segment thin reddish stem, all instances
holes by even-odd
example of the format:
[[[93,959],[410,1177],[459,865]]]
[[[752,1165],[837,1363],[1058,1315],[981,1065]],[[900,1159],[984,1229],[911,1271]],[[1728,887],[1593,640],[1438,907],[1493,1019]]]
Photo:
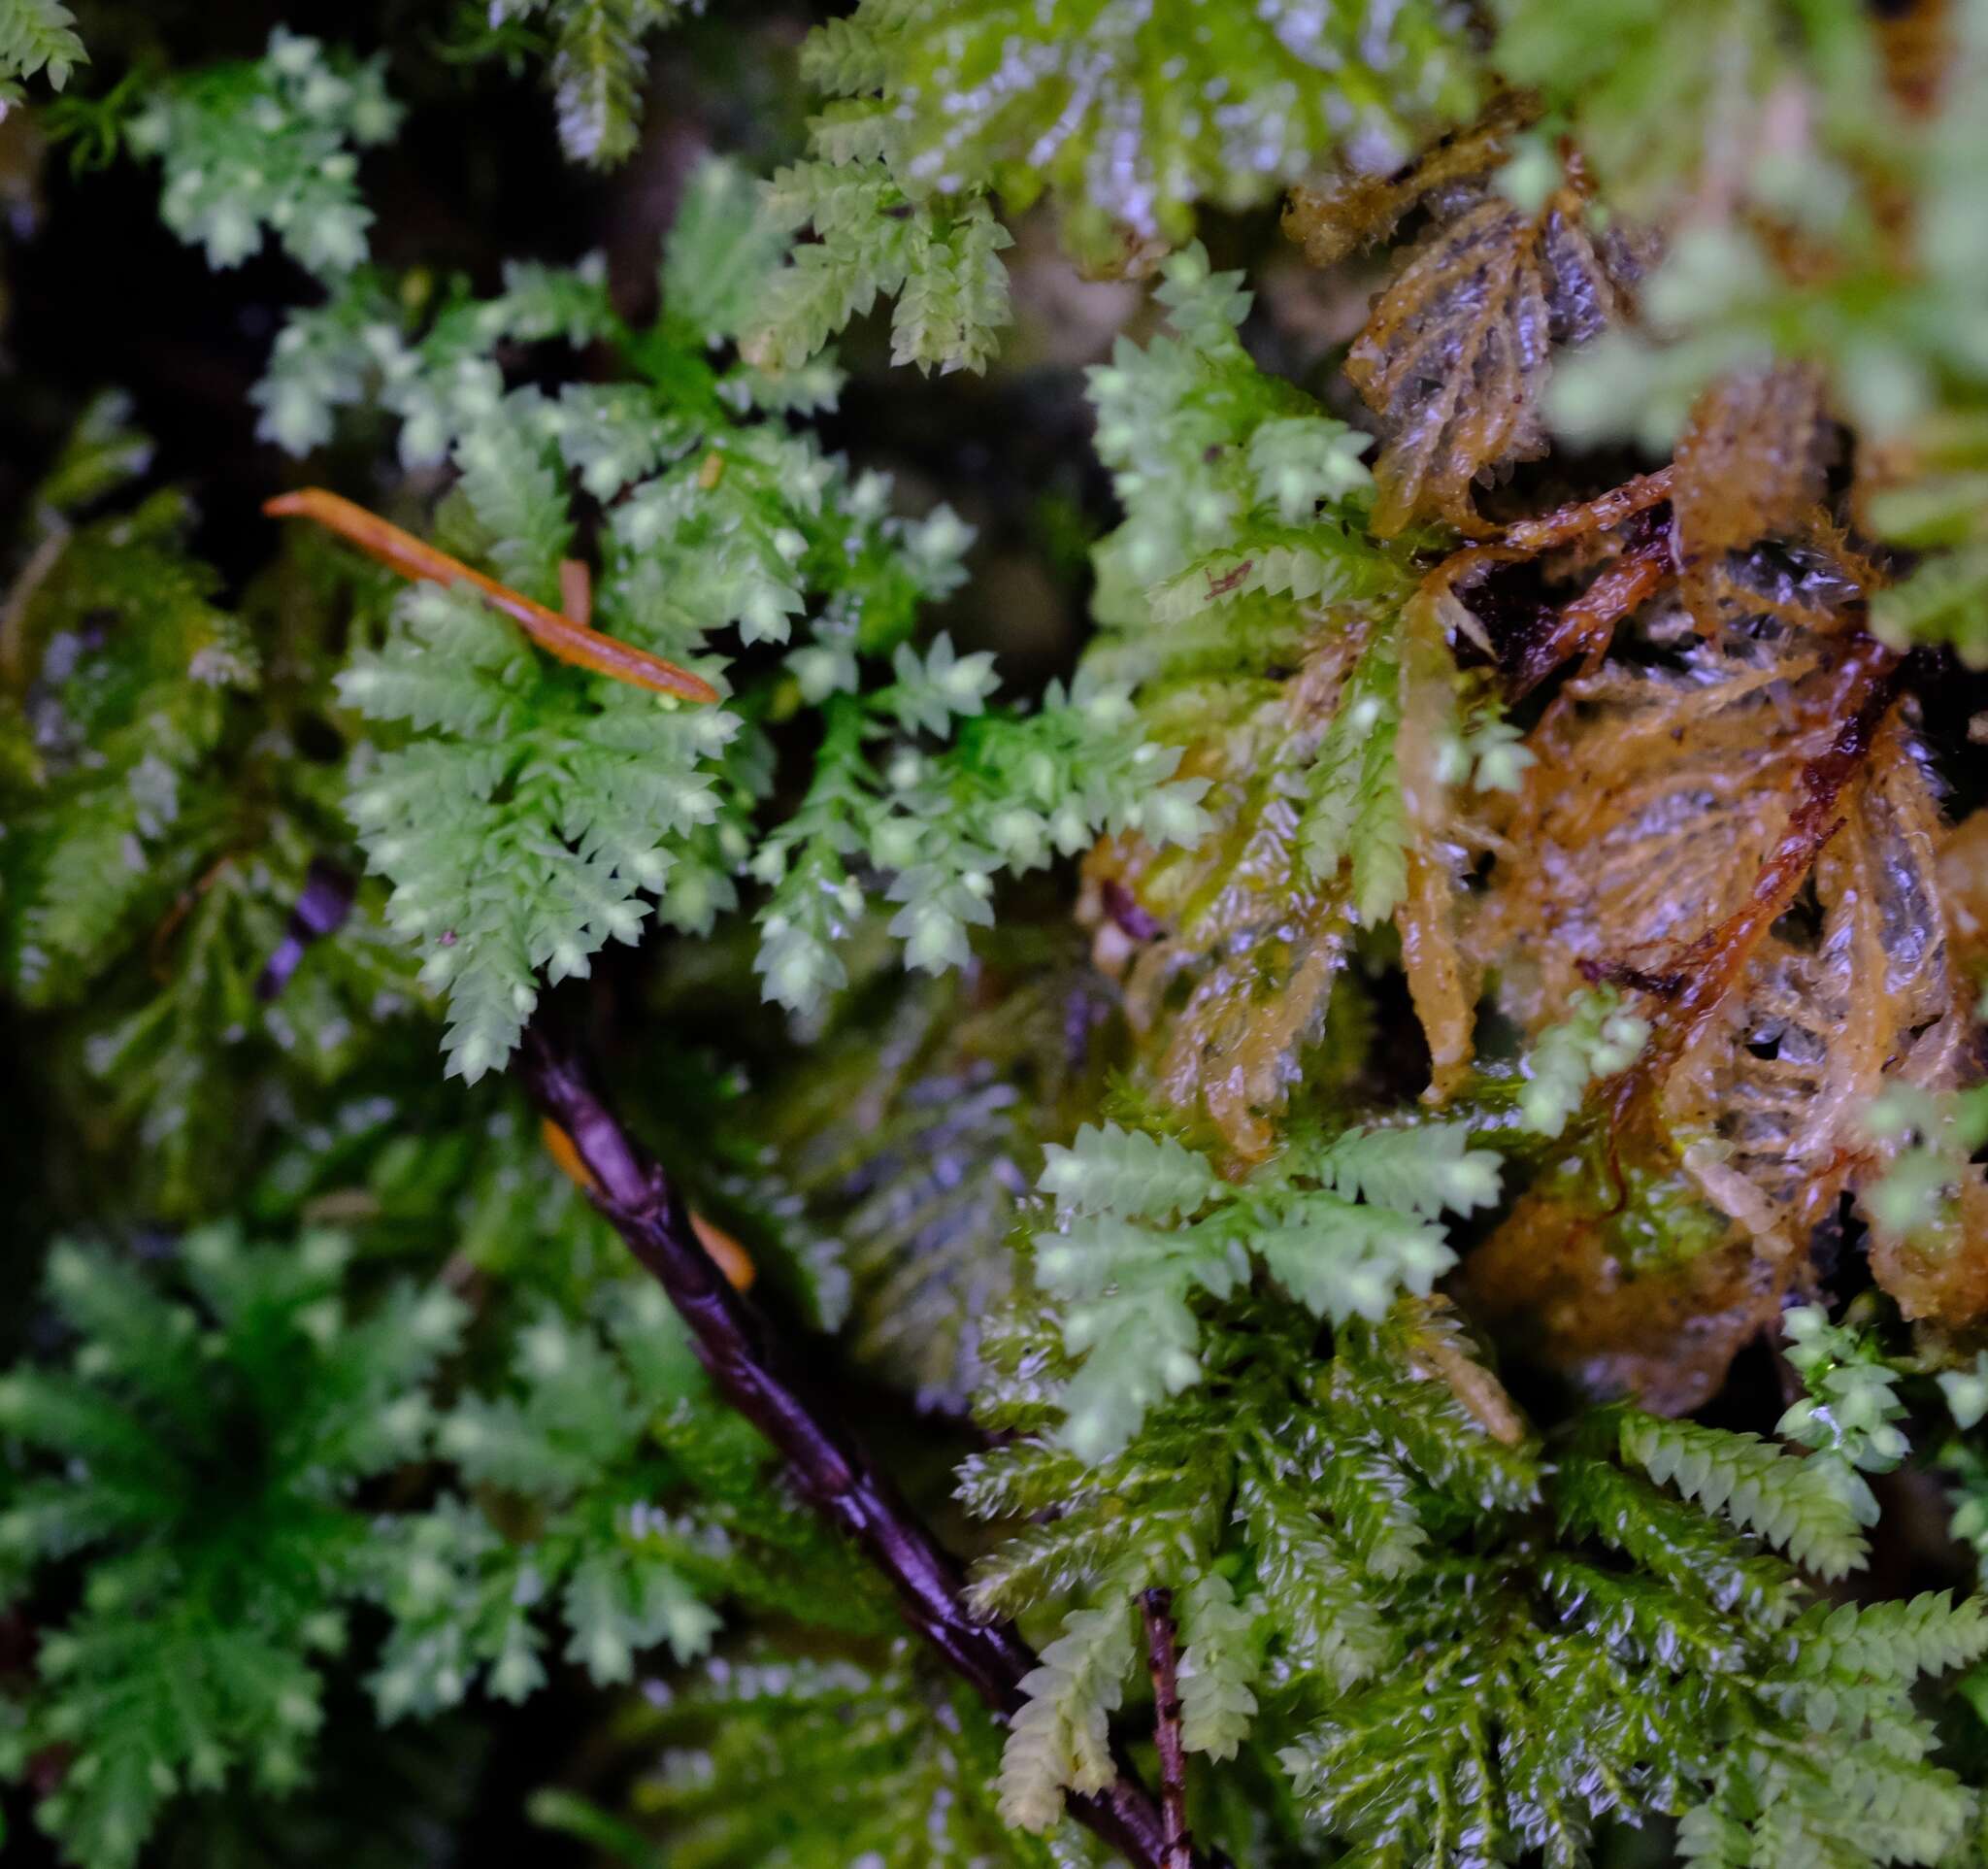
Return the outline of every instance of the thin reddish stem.
[[[1142,1605],[1155,1702],[1155,1743],[1159,1757],[1164,1856],[1162,1869],[1190,1869],[1193,1855],[1185,1810],[1185,1763],[1177,1672],[1177,1630],[1172,1616],[1172,1594],[1167,1588],[1155,1587],[1143,1592]]]

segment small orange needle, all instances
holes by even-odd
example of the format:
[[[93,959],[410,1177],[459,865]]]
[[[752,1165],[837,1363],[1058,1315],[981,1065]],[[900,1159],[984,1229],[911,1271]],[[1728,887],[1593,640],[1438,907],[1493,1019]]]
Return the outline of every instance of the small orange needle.
[[[320,523],[405,577],[448,586],[466,582],[553,656],[645,689],[699,703],[718,701],[718,691],[695,674],[560,614],[496,582],[343,497],[322,488],[308,488],[270,499],[262,510],[271,517],[303,517]]]
[[[691,1226],[706,1252],[735,1290],[746,1291],[754,1283],[757,1268],[746,1251],[735,1239],[693,1210],[690,1214]],[[542,1119],[542,1136],[546,1149],[559,1168],[582,1189],[591,1193],[595,1187],[594,1180],[565,1129],[547,1118]]]

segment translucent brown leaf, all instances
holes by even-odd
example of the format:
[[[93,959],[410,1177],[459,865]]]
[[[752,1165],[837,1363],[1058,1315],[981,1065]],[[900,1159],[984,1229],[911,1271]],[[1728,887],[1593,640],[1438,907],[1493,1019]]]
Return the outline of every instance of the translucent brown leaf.
[[[1988,969],[1988,807],[1974,811],[1955,825],[1945,838],[1938,860],[1938,883],[1946,911],[1954,965],[1964,978],[1978,980]]]
[[[1835,818],[1814,861],[1806,906],[1786,889],[1774,924],[1694,892],[1708,927],[1680,956],[1681,969],[1727,963],[1720,944],[1745,938],[1729,988],[1706,1003],[1674,1048],[1657,1042],[1644,1085],[1629,1084],[1590,1115],[1585,1173],[1562,1173],[1531,1191],[1472,1262],[1469,1290],[1490,1318],[1524,1320],[1547,1357],[1599,1387],[1632,1387],[1655,1408],[1691,1408],[1715,1390],[1733,1352],[1808,1276],[1813,1232],[1884,1171],[1892,1149],[1873,1134],[1868,1115],[1888,1087],[1951,1088],[1967,1072],[1971,991],[1954,967],[1941,882],[1942,831],[1929,764],[1903,703],[1890,710],[1829,809]],[[1961,1325],[1988,1311],[1988,1189],[1976,1171],[1954,1189],[1942,1227],[1903,1238],[1872,1222],[1869,1250],[1873,1274],[1908,1317]],[[1660,845],[1690,840],[1690,819],[1651,849],[1652,872],[1673,884],[1680,874]],[[1833,745],[1807,766],[1811,774],[1840,752],[1850,696],[1840,688]],[[1772,854],[1746,882],[1751,895],[1774,867]],[[1678,762],[1699,758],[1688,729]]]
[[[1642,1405],[1665,1415],[1689,1412],[1716,1393],[1736,1353],[1778,1310],[1795,1263],[1762,1259],[1739,1227],[1712,1228],[1680,1261],[1640,1268],[1631,1254],[1630,1233],[1665,1203],[1620,1202],[1596,1188],[1557,1181],[1528,1191],[1466,1266],[1461,1294],[1472,1312],[1544,1366],[1558,1369],[1592,1395],[1634,1394]]]
[[[1841,803],[1841,822],[1817,858],[1812,884],[1820,925],[1807,932],[1798,918],[1761,943],[1721,1016],[1699,1031],[1669,1073],[1660,1097],[1665,1128],[1682,1144],[1682,1160],[1715,1206],[1746,1229],[1764,1251],[1782,1255],[1804,1252],[1813,1226],[1832,1214],[1841,1193],[1866,1177],[1880,1161],[1864,1118],[1888,1083],[1927,1086],[1951,1081],[1962,1040],[1937,877],[1939,818],[1924,756],[1895,709]]]
[[[1563,1015],[1573,993],[1599,978],[1640,991],[1656,1033],[1642,1062],[1594,1099],[1562,1165],[1528,1193],[1469,1266],[1469,1292],[1485,1315],[1533,1337],[1544,1356],[1599,1387],[1634,1387],[1654,1407],[1688,1408],[1715,1389],[1735,1350],[1807,1278],[1813,1233],[1886,1165],[1867,1116],[1887,1086],[1949,1087],[1965,1069],[1970,996],[1952,960],[1946,901],[1963,858],[1940,859],[1943,835],[1928,762],[1893,691],[1894,660],[1858,629],[1873,574],[1816,511],[1829,435],[1814,385],[1788,372],[1731,380],[1700,402],[1673,476],[1679,576],[1656,588],[1653,553],[1633,595],[1647,598],[1631,654],[1567,683],[1528,741],[1537,762],[1487,835],[1493,869],[1467,929],[1472,956],[1495,978],[1504,1009],[1535,1034]],[[1908,1315],[1960,1323],[1988,1308],[1988,1196],[1976,1179],[1956,1191],[1943,1239],[1871,1237],[1872,1267]],[[1609,560],[1589,593],[1636,567],[1636,549]]]
[[[1462,878],[1472,857],[1455,826],[1449,786],[1442,777],[1443,748],[1454,740],[1453,664],[1445,643],[1438,589],[1426,586],[1407,606],[1404,620],[1402,721],[1397,738],[1397,761],[1408,838],[1405,847],[1405,888],[1394,915],[1406,982],[1431,1054],[1430,1102],[1443,1102],[1463,1085],[1472,1065],[1474,1011],[1480,975],[1462,940]]]
[[[1473,486],[1513,462],[1544,453],[1546,441],[1538,411],[1555,347],[1584,343],[1620,317],[1634,267],[1622,243],[1593,238],[1575,186],[1557,188],[1538,215],[1526,213],[1495,190],[1479,191],[1419,244],[1379,297],[1347,360],[1346,373],[1378,418],[1384,445],[1375,463],[1375,530],[1390,537],[1419,519],[1440,518],[1472,536],[1490,531],[1475,510]]]
[[[1515,797],[1490,822],[1493,868],[1466,935],[1477,963],[1497,972],[1502,1005],[1530,1032],[1553,1021],[1601,965],[1662,975],[1740,906],[1787,825],[1804,765],[1826,751],[1836,730],[1831,671],[1819,647],[1793,636],[1766,643],[1695,644],[1672,666],[1616,663],[1567,684],[1527,743],[1536,756]]]

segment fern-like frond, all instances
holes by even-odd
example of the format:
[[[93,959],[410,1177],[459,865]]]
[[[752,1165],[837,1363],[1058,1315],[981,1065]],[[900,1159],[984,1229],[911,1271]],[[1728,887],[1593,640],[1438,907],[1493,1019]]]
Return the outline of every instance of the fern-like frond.
[[[329,280],[348,274],[365,260],[372,214],[359,200],[355,151],[391,140],[401,114],[384,90],[384,59],[360,61],[278,26],[260,62],[217,66],[192,79],[168,81],[128,127],[133,150],[161,160],[165,177],[160,215],[181,239],[203,246],[211,266],[228,269],[248,258],[271,229],[300,265]]]
[[[1727,1517],[1737,1525],[1787,1550],[1795,1560],[1826,1578],[1839,1577],[1865,1563],[1869,1549],[1861,1526],[1874,1515],[1867,1491],[1854,1496],[1829,1463],[1785,1455],[1754,1435],[1718,1430],[1629,1412],[1621,1423],[1621,1450],[1661,1484],[1673,1484],[1682,1495]]]
[[[89,60],[76,26],[75,16],[61,0],[0,0],[0,84],[44,75],[52,90],[61,91],[74,69]]]

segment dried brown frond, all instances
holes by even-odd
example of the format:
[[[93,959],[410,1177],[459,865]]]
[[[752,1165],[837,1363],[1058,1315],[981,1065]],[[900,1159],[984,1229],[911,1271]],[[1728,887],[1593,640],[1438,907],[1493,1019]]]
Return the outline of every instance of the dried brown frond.
[[[1888,92],[1904,111],[1913,116],[1929,115],[1939,101],[1953,67],[1958,47],[1951,0],[1907,0],[1873,9],[1877,17],[1877,35]]]
[[[1947,915],[1947,925],[1954,966],[1963,977],[1978,977],[1988,966],[1988,808],[1976,810],[1952,828],[1941,846],[1937,872],[1938,884]]]
[[[1811,365],[1781,364],[1728,374],[1707,387],[1696,401],[1675,451],[1673,498],[1680,558],[1687,567],[1725,551],[1752,548],[1764,539],[1797,535],[1821,498],[1833,442],[1820,375]]]
[[[1472,487],[1503,467],[1546,451],[1539,407],[1555,347],[1584,343],[1622,316],[1633,267],[1621,243],[1590,234],[1579,190],[1570,184],[1555,190],[1538,215],[1526,213],[1495,190],[1484,190],[1424,239],[1379,297],[1346,362],[1348,376],[1380,421],[1384,445],[1375,464],[1375,530],[1390,537],[1419,519],[1439,518],[1474,537],[1492,530],[1476,514]]]
[[[1800,775],[1835,737],[1835,682],[1819,649],[1804,638],[1761,644],[1695,645],[1675,668],[1612,664],[1563,688],[1528,742],[1536,758],[1515,797],[1491,822],[1495,864],[1467,936],[1477,962],[1498,972],[1505,1008],[1530,1031],[1553,1021],[1596,968],[1609,964],[1656,975],[1675,969],[1691,947],[1739,909],[1790,820]]]
[[[1404,845],[1405,887],[1394,914],[1406,982],[1431,1054],[1430,1102],[1443,1102],[1465,1084],[1474,1058],[1474,1021],[1481,976],[1462,944],[1462,879],[1469,857],[1454,822],[1450,789],[1442,775],[1442,748],[1454,718],[1454,671],[1435,592],[1426,586],[1405,607],[1403,634],[1402,717],[1395,750],[1408,837]]]
[[[1725,1226],[1679,1262],[1639,1269],[1634,1258],[1636,1225],[1648,1212],[1557,1181],[1529,1191],[1466,1266],[1462,1294],[1474,1315],[1594,1395],[1633,1393],[1643,1406],[1665,1414],[1689,1412],[1716,1393],[1738,1351],[1778,1313],[1797,1264],[1764,1260],[1738,1226]]]
[[[1553,1022],[1584,982],[1607,978],[1642,989],[1656,1034],[1642,1060],[1590,1108],[1584,1158],[1530,1191],[1471,1263],[1468,1288],[1485,1316],[1531,1332],[1544,1356],[1599,1387],[1632,1386],[1655,1407],[1689,1407],[1713,1391],[1736,1349],[1806,1277],[1812,1231],[1885,1165],[1865,1117],[1887,1086],[1947,1087],[1960,1080],[1969,995],[1950,955],[1939,865],[1941,829],[1928,764],[1894,695],[1896,660],[1858,628],[1873,573],[1816,514],[1820,404],[1796,383],[1731,384],[1701,405],[1676,471],[1677,529],[1692,540],[1676,596],[1642,617],[1646,641],[1680,638],[1687,647],[1670,664],[1616,662],[1570,681],[1528,741],[1537,762],[1489,835],[1495,867],[1467,931],[1472,955],[1495,975],[1506,1010],[1532,1031]],[[1945,1243],[1872,1238],[1872,1269],[1908,1314],[1956,1324],[1988,1309],[1988,1194],[1976,1178],[1957,1191]],[[1563,616],[1602,608],[1599,592],[1658,563],[1653,551],[1628,547]],[[1781,412],[1775,447],[1757,446],[1753,428],[1769,407]]]
[[[1929,1085],[1950,1080],[1962,1036],[1936,878],[1939,821],[1925,763],[1898,710],[1893,710],[1838,807],[1839,826],[1817,856],[1812,879],[1821,926],[1810,938],[1794,929],[1763,938],[1726,1004],[1691,1037],[1659,1093],[1664,1128],[1682,1144],[1682,1160],[1714,1204],[1774,1253],[1797,1253],[1845,1191],[1878,1164],[1878,1152],[1863,1122],[1873,1100],[1891,1083]]]
[[[1489,1318],[1524,1318],[1546,1357],[1600,1387],[1630,1386],[1655,1408],[1689,1408],[1716,1389],[1730,1356],[1806,1276],[1813,1230],[1877,1179],[1895,1146],[1879,1142],[1866,1120],[1874,1101],[1891,1086],[1947,1089],[1964,1079],[1973,988],[1955,965],[1941,881],[1942,832],[1930,770],[1902,703],[1866,730],[1890,694],[1883,663],[1857,652],[1806,672],[1779,699],[1788,724],[1772,763],[1823,737],[1790,788],[1775,772],[1750,772],[1748,786],[1795,800],[1756,869],[1739,871],[1742,901],[1712,917],[1666,975],[1673,991],[1652,1006],[1659,1033],[1644,1061],[1604,1100],[1589,1136],[1606,1160],[1585,1175],[1562,1174],[1530,1192],[1470,1265],[1469,1291]],[[1974,1170],[1954,1190],[1942,1232],[1897,1237],[1872,1220],[1869,1253],[1875,1278],[1909,1317],[1956,1326],[1988,1313],[1988,1185]],[[1699,904],[1694,919],[1719,899],[1700,866],[1677,867],[1668,844],[1692,841],[1688,826],[1662,833],[1680,794],[1664,786],[1654,793],[1652,874]],[[1637,898],[1604,890],[1587,908],[1645,923],[1665,895],[1661,887]],[[1683,1263],[1637,1269],[1638,1243],[1660,1236],[1698,1240]],[[1721,851],[1735,848],[1730,817],[1706,789],[1699,817]],[[1834,711],[1802,726],[1806,705],[1828,680]],[[1812,884],[1813,914],[1789,914],[1805,877]],[[1736,718],[1722,706],[1707,724],[1721,740]],[[1759,837],[1758,818],[1739,819],[1740,847]],[[1699,758],[1689,728],[1678,760]]]
[[[1391,236],[1404,216],[1457,184],[1480,182],[1508,158],[1510,135],[1537,117],[1537,108],[1520,93],[1505,93],[1495,100],[1477,121],[1443,138],[1405,165],[1385,175],[1348,171],[1313,184],[1302,184],[1291,189],[1282,217],[1283,230],[1314,267],[1325,268]]]
[[[1512,1397],[1487,1365],[1482,1349],[1453,1303],[1440,1292],[1425,1299],[1405,1298],[1399,1314],[1409,1322],[1409,1365],[1420,1379],[1441,1381],[1486,1432],[1506,1446],[1517,1446],[1528,1436],[1527,1422]]]

